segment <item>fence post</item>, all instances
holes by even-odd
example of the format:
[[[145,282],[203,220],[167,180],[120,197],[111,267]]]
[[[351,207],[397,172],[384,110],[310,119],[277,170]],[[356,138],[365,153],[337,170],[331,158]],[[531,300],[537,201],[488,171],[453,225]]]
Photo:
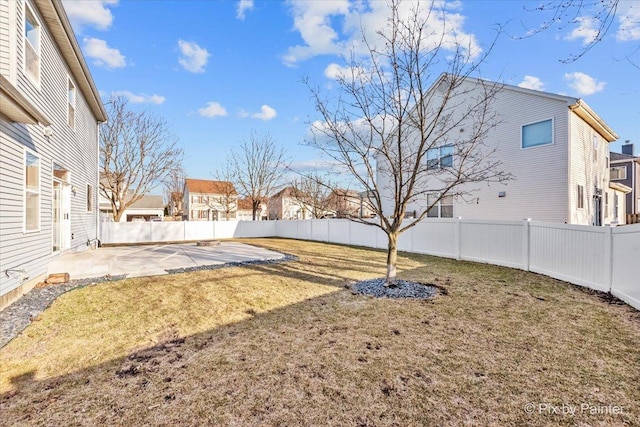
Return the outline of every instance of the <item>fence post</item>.
[[[531,218],[525,218],[523,222],[523,236],[522,234],[523,244],[522,251],[523,257],[522,261],[524,270],[529,272],[530,262],[530,224]]]
[[[605,226],[604,241],[604,254],[603,261],[605,264],[604,266],[605,278],[604,277],[605,282],[604,284],[606,288],[608,288],[609,293],[611,293],[612,287],[613,260],[613,252],[612,248],[613,244],[613,235],[611,226]]]
[[[455,253],[455,256],[457,260],[461,260],[461,221],[462,217],[456,217],[455,224],[454,239],[455,245],[454,249]]]

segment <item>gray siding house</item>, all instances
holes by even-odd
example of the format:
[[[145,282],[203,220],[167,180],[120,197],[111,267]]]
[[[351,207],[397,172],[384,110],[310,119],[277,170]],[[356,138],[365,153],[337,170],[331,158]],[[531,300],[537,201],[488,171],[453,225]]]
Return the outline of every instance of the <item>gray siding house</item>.
[[[640,157],[634,155],[634,145],[628,142],[622,146],[622,153],[610,152],[611,159],[610,164],[611,168],[610,177],[611,181],[628,187],[632,190],[626,194],[626,215],[640,214]]]
[[[63,251],[94,246],[98,238],[98,185],[99,123],[106,121],[106,113],[60,0],[0,0],[0,309],[8,305],[44,278],[48,263]]]

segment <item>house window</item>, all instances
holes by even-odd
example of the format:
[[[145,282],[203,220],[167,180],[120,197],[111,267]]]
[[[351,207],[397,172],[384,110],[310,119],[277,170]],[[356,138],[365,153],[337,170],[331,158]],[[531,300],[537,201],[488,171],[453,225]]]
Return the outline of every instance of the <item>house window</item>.
[[[87,212],[92,212],[93,210],[93,187],[91,184],[87,184]]]
[[[75,86],[71,80],[72,79],[68,79],[68,123],[71,128],[75,130],[75,120],[76,98],[76,90]]]
[[[41,187],[40,182],[40,158],[31,152],[25,151],[25,193],[24,228],[25,232],[39,231],[40,227],[40,191]]]
[[[522,134],[521,136],[522,148],[527,148],[544,145],[548,145],[553,143],[553,122],[552,118],[547,120],[525,125],[522,126]]]
[[[610,193],[606,192],[604,194],[604,210],[605,218],[609,217],[608,216],[609,210],[609,194]]]
[[[201,196],[199,195],[193,195],[192,198],[192,203],[197,203],[197,204],[201,203]]]
[[[40,80],[40,50],[41,28],[39,23],[35,17],[35,15],[31,8],[27,5],[26,9],[24,30],[25,44],[25,69],[26,73],[35,83],[39,84]]]
[[[577,188],[577,208],[582,209],[584,208],[584,186],[580,185],[578,185]]]
[[[594,161],[597,161],[598,157],[599,140],[597,135],[594,135],[593,138],[593,155]]]
[[[445,146],[433,148],[427,150],[427,169],[437,169],[449,167],[453,167],[453,145],[445,145]]]
[[[626,166],[616,166],[610,168],[610,180],[626,180],[627,176],[627,170]]]
[[[453,218],[453,196],[445,196],[437,202],[438,196],[439,195],[431,194],[427,196],[427,204],[432,207],[427,211],[427,217],[436,218]]]

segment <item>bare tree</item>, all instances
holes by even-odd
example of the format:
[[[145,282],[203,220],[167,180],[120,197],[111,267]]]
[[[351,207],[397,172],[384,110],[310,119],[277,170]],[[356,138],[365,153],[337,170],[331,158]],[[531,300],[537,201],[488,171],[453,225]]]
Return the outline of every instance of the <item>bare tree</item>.
[[[363,36],[363,44],[367,49],[367,55],[361,60],[353,53],[347,61],[349,71],[337,79],[337,95],[332,97],[307,83],[322,119],[312,124],[313,139],[309,142],[351,173],[366,195],[377,216],[375,221],[356,218],[351,220],[379,228],[388,236],[387,284],[393,284],[396,276],[398,239],[401,234],[424,219],[444,198],[454,196],[464,197],[474,192],[473,183],[505,180],[509,176],[499,170],[499,162],[491,159],[492,148],[483,142],[485,137],[498,121],[490,106],[501,86],[475,79],[473,84],[468,82],[470,74],[476,71],[491,49],[481,53],[474,50],[471,43],[463,43],[456,34],[448,31],[445,24],[438,30],[431,24],[438,12],[433,3],[413,7],[410,13],[400,9],[400,1],[390,3],[390,16],[385,27],[378,32],[376,41]],[[404,219],[410,205],[416,212],[413,219]]]
[[[167,203],[171,208],[173,217],[182,216],[183,214],[182,202],[184,189],[184,183],[185,175],[183,169],[177,169],[168,174],[168,177],[165,183],[165,198]]]
[[[582,49],[566,58],[560,61],[564,63],[572,63],[579,59],[600,42],[601,42],[610,30],[616,19],[622,13],[630,13],[631,9],[621,8],[621,0],[547,0],[533,7],[523,6],[529,11],[548,14],[549,18],[543,21],[539,27],[528,31],[527,37],[554,28],[563,29],[575,25],[583,26],[581,37],[585,38]],[[637,68],[640,67],[637,63],[631,60],[631,56],[626,56],[627,61]],[[620,28],[620,32],[630,32],[630,29]],[[624,21],[633,21],[632,17],[624,17]],[[639,45],[631,55],[640,51]],[[624,34],[620,37],[625,38]]]
[[[302,174],[298,178],[294,179],[291,185],[294,189],[294,198],[298,201],[301,208],[310,210],[312,215],[315,219],[323,217],[328,211],[330,202],[329,197],[335,185],[330,178],[322,176],[318,171],[315,171]]]
[[[234,172],[229,163],[227,162],[223,168],[217,171],[215,175],[220,184],[218,187],[219,194],[213,197],[209,196],[209,206],[216,209],[221,208],[225,215],[225,220],[234,219],[238,208],[238,193],[233,183],[234,177]]]
[[[230,154],[229,168],[241,192],[247,198],[251,200],[252,206],[252,218],[256,221],[256,215],[260,208],[260,204],[280,185],[287,165],[283,148],[277,146],[272,137],[268,133],[261,136],[252,131],[248,139],[243,140],[237,150],[232,150]]]
[[[101,126],[100,145],[101,179],[100,184],[100,194],[109,200],[112,208],[114,221],[118,221],[125,210],[135,202],[170,178],[173,173],[180,171],[183,157],[183,149],[179,147],[177,138],[172,135],[165,120],[146,111],[135,112],[128,108],[127,101],[124,97],[112,97],[107,104],[109,121]]]

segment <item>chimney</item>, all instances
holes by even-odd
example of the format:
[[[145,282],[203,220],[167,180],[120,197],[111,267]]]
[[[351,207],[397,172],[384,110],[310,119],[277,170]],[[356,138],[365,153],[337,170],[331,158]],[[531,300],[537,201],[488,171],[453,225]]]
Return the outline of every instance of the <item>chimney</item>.
[[[634,154],[634,147],[633,143],[630,143],[630,140],[626,140],[624,145],[622,145],[622,154],[625,154],[633,156]]]

